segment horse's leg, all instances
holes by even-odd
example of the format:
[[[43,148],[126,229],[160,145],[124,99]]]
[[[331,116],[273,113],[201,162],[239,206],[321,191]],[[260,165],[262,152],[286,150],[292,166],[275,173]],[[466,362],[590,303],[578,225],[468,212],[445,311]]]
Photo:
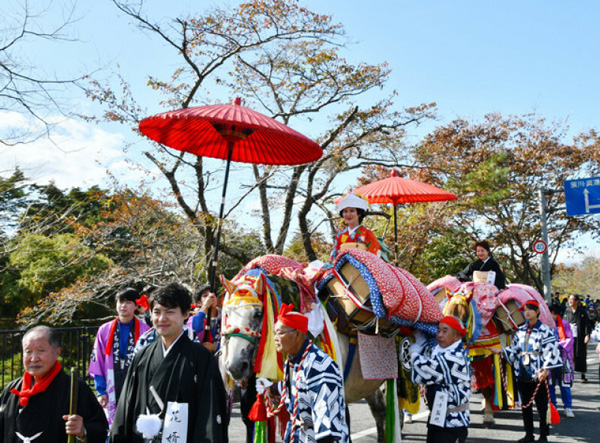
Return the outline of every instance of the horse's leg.
[[[240,405],[240,412],[244,423],[246,427],[246,443],[252,443],[254,439],[254,422],[249,419],[248,415],[256,399],[256,377],[254,373],[248,380],[247,388],[241,390]]]
[[[378,443],[385,443],[385,428],[384,428],[386,417],[386,407],[385,398],[381,389],[376,389],[373,393],[366,397],[365,398],[369,406],[376,423],[377,433],[377,439]]]
[[[493,411],[492,407],[494,394],[493,385],[482,389],[481,391],[483,395],[485,408],[484,409],[484,416],[483,421],[484,427],[492,427],[496,424],[493,415]]]

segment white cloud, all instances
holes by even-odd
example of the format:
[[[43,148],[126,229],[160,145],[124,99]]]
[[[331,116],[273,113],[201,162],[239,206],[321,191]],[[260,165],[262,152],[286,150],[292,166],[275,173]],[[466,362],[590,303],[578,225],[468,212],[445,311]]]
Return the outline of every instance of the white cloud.
[[[45,184],[52,181],[61,189],[76,187],[86,188],[90,186],[104,184],[107,177],[106,167],[110,168],[112,173],[117,176],[126,175],[131,170],[126,162],[123,150],[124,138],[122,134],[109,132],[94,124],[66,118],[53,120],[56,125],[53,129],[52,141],[46,138],[42,138],[30,143],[9,147],[0,147],[0,155],[2,159],[0,174],[8,175],[18,166],[34,183]],[[15,113],[0,113],[0,131],[31,129],[34,124]]]

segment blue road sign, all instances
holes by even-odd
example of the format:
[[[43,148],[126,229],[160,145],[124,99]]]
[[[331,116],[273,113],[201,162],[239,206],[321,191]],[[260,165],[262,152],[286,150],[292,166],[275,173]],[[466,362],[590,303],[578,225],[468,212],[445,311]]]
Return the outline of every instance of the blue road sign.
[[[567,216],[582,215],[600,213],[600,177],[589,178],[570,180],[564,182],[565,199],[567,211]]]

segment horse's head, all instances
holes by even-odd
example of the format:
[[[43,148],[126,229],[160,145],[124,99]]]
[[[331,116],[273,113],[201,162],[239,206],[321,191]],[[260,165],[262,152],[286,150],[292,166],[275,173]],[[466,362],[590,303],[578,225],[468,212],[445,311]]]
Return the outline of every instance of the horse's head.
[[[239,381],[246,379],[252,374],[255,354],[261,334],[263,310],[262,296],[266,288],[265,276],[261,273],[258,277],[244,276],[236,282],[231,282],[221,276],[222,283],[228,293],[227,299],[224,305],[222,335],[225,341],[223,348],[222,362],[226,370],[234,380]]]
[[[449,294],[449,298],[447,302],[444,307],[443,311],[444,315],[453,316],[459,318],[465,325],[468,320],[471,313],[469,307],[470,302],[472,294],[466,294],[461,291]]]
[[[467,330],[467,332],[464,338],[465,342],[469,344],[473,342],[479,337],[481,330],[481,317],[477,310],[477,306],[473,299],[473,288],[472,283],[464,283],[458,291],[454,292],[448,291],[448,299],[443,308],[444,315],[454,316],[460,319]]]

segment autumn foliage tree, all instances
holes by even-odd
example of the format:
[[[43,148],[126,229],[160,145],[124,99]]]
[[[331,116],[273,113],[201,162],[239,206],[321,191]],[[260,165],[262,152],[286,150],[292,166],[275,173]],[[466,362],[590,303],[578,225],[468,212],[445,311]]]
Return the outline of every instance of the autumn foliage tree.
[[[147,284],[158,285],[177,280],[192,288],[205,281],[203,276],[207,266],[202,253],[202,238],[187,219],[178,215],[174,203],[166,203],[150,195],[146,189],[117,189],[110,191],[93,187],[87,190],[75,189],[63,191],[51,184],[42,186],[31,184],[23,187],[19,178],[23,174],[15,173],[14,178],[2,181],[1,208],[22,208],[15,224],[1,223],[9,228],[1,239],[0,272],[2,305],[1,315],[18,316],[23,324],[49,323],[53,324],[80,323],[97,323],[103,317],[114,313],[113,296],[121,288],[131,286],[140,290]],[[265,252],[256,234],[239,230],[232,223],[227,223],[224,228],[239,245],[250,253],[261,255]],[[231,278],[243,264],[230,259],[220,262],[219,272]]]
[[[404,161],[403,138],[407,129],[434,115],[432,103],[403,108],[395,105],[395,92],[382,92],[376,99],[366,99],[367,93],[376,98],[385,87],[390,71],[386,64],[350,63],[342,56],[347,41],[343,28],[330,17],[307,10],[294,1],[257,0],[240,3],[237,7],[211,9],[197,16],[174,19],[170,25],[158,24],[144,13],[144,2],[129,3],[115,0],[113,4],[141,29],[170,46],[179,59],[179,65],[168,79],[148,78],[148,86],[164,95],[161,104],[169,109],[208,104],[211,90],[216,88],[230,96],[241,96],[244,105],[260,111],[317,139],[324,151],[323,158],[311,164],[292,167],[253,165],[243,170],[247,177],[235,201],[229,205],[228,217],[248,195],[256,195],[260,202],[261,240],[269,253],[283,253],[295,221],[298,225],[305,257],[314,259],[318,256],[311,241],[311,222],[318,218],[331,218],[327,208],[344,177],[343,172],[360,170],[366,164],[398,165]],[[145,156],[161,171],[182,211],[198,230],[204,242],[204,256],[210,256],[214,243],[216,225],[214,212],[207,202],[208,186],[213,171],[206,170],[204,159],[187,154],[174,152],[163,146],[153,146],[145,151]],[[88,94],[106,106],[105,118],[136,127],[143,113],[127,85],[129,80],[123,79],[117,88],[94,82]],[[222,243],[222,252],[243,262],[254,258],[225,236]],[[329,221],[327,225],[333,237],[334,223]]]
[[[543,287],[539,274],[538,255],[531,250],[531,244],[542,236],[539,212],[539,189],[561,190],[565,179],[600,175],[600,144],[594,132],[579,135],[568,141],[566,125],[548,122],[537,115],[510,116],[506,117],[499,114],[489,114],[480,123],[458,119],[433,131],[412,152],[416,163],[424,167],[418,170],[404,170],[410,177],[436,184],[443,184],[444,188],[458,195],[459,199],[451,205],[452,213],[446,215],[452,228],[467,233],[471,241],[486,237],[495,245],[495,252],[511,280],[535,286],[541,291]],[[576,240],[583,232],[598,237],[599,220],[589,217],[566,217],[564,192],[555,192],[547,196],[551,210],[548,218],[549,246],[551,265],[555,266],[560,248],[576,247]],[[465,255],[470,245],[464,244]]]
[[[579,264],[557,266],[555,274],[552,280],[552,286],[553,290],[562,294],[578,294],[583,296],[590,295],[593,300],[600,299],[600,294],[598,289],[600,286],[600,258],[592,256],[586,256]]]

